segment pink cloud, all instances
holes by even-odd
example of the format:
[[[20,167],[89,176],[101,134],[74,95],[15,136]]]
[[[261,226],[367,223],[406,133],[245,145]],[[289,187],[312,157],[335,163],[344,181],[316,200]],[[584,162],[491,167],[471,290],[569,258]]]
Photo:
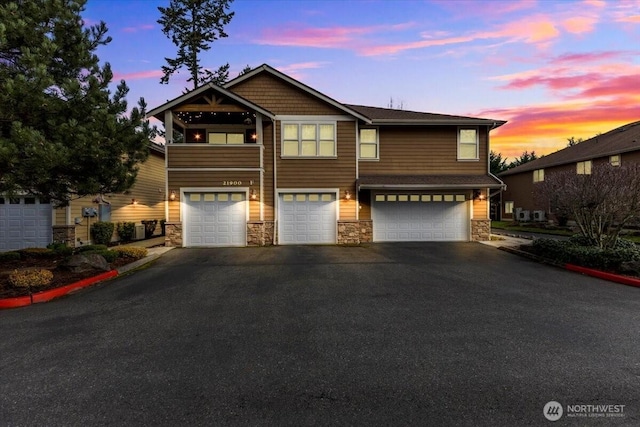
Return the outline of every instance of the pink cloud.
[[[144,71],[128,73],[124,73],[114,72],[113,80],[117,81],[122,80],[136,80],[153,78],[155,79],[159,78],[163,76],[163,72],[160,70],[151,70],[149,71]]]
[[[563,64],[582,64],[588,62],[595,62],[605,60],[610,60],[628,56],[631,52],[623,51],[603,51],[599,52],[591,52],[566,54],[560,55],[550,61],[551,63],[556,65]]]
[[[640,15],[634,15],[630,16],[623,16],[618,18],[617,20],[618,22],[635,23],[640,23]]]
[[[577,17],[566,19],[562,24],[565,30],[573,34],[581,34],[590,32],[594,29],[596,22],[597,24],[598,19],[594,17],[586,17]]]

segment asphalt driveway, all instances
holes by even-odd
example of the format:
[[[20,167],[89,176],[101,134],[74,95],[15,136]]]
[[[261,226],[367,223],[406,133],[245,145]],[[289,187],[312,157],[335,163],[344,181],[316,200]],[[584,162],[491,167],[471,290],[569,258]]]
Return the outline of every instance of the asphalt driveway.
[[[0,312],[0,425],[474,425],[639,425],[640,417],[640,290],[541,265],[478,243],[378,244],[362,247],[293,247],[172,250],[146,269],[51,303]],[[594,405],[599,404],[624,405],[621,416],[586,415],[568,418],[566,405]],[[565,415],[554,424],[543,416],[543,406],[551,400],[565,405]]]

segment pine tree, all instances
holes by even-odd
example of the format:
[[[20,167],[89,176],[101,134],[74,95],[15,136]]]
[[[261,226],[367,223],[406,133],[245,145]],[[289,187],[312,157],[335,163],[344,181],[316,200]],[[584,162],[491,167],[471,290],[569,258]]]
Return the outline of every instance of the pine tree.
[[[176,58],[165,58],[167,65],[161,67],[164,74],[160,82],[167,85],[171,76],[181,68],[186,67],[191,75],[187,81],[192,83],[194,89],[207,82],[221,84],[227,81],[229,76],[229,63],[223,65],[213,72],[206,68],[201,63],[200,52],[210,50],[212,42],[219,39],[229,37],[224,31],[224,26],[228,24],[234,16],[234,12],[226,13],[232,0],[170,0],[169,7],[157,7],[162,16],[157,22],[162,25],[162,31],[178,48]]]
[[[147,158],[152,129],[144,119],[146,106],[143,99],[127,116],[127,85],[121,80],[112,96],[108,88],[113,76],[109,64],[100,65],[96,50],[111,41],[104,22],[84,28],[81,16],[86,0],[16,0],[0,3],[0,193],[26,192],[65,207],[73,198],[100,193],[106,194],[126,191],[134,184],[139,163]]]

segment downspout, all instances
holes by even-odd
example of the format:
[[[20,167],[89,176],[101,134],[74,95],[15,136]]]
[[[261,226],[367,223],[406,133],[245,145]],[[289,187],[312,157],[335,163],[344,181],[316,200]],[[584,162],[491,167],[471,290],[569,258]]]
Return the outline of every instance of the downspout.
[[[273,189],[273,199],[274,207],[273,211],[274,219],[274,227],[272,239],[272,244],[276,246],[277,238],[277,218],[278,208],[277,185],[277,167],[276,136],[276,121],[275,116],[272,120],[273,126]]]
[[[490,176],[500,182],[501,187],[492,193],[491,193],[489,188],[488,190],[489,195],[488,198],[488,211],[490,217],[491,215],[491,200],[494,195],[500,194],[500,199],[498,209],[498,218],[502,220],[502,192],[506,190],[506,186],[503,181],[492,173],[490,167],[490,149],[487,158],[487,170]],[[497,123],[493,122],[487,133],[487,145],[489,150],[489,135],[490,131],[498,127]]]

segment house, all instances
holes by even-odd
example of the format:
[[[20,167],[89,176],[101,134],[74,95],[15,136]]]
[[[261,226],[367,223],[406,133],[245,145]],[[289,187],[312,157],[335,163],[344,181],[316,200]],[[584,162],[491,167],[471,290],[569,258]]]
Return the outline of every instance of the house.
[[[12,198],[0,196],[0,252],[32,247],[44,247],[53,241],[67,242],[71,246],[78,246],[90,243],[90,226],[97,221],[107,221],[114,222],[125,221],[138,223],[146,219],[164,219],[166,198],[165,189],[165,164],[164,145],[151,144],[149,158],[140,166],[135,185],[125,194],[117,194],[101,196],[93,196],[72,200],[68,207],[56,208],[51,204],[32,196],[24,195]]]
[[[169,196],[166,214],[166,244],[174,246],[233,246],[287,244],[356,244],[362,242],[432,241],[464,241],[489,239],[490,229],[487,193],[504,185],[488,171],[489,132],[505,121],[361,106],[341,103],[267,65],[263,65],[221,86],[207,84],[151,110],[148,114],[163,122],[167,137],[166,191]]]
[[[601,163],[609,163],[614,167],[629,162],[640,163],[640,121],[625,125],[571,146],[508,170],[499,175],[506,185],[506,189],[503,193],[502,218],[506,220],[533,221],[545,221],[549,219],[549,206],[541,205],[536,199],[534,190],[536,183],[544,181],[545,177],[558,171],[572,170],[577,174],[590,174],[593,165]]]

